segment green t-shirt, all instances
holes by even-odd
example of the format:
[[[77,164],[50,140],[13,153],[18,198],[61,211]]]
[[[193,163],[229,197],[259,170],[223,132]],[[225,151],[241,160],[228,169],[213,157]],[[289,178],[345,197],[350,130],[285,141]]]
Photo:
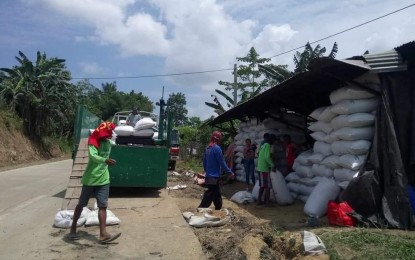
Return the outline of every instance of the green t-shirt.
[[[270,172],[271,168],[274,166],[272,161],[270,151],[270,147],[271,147],[269,143],[263,143],[265,144],[261,145],[258,157],[257,170],[259,172]]]
[[[100,147],[97,149],[95,146],[91,145],[88,146],[89,150],[89,160],[85,171],[83,175],[81,180],[82,184],[92,186],[98,186],[108,184],[110,183],[109,173],[108,166],[105,162],[109,157],[111,149],[111,144],[109,140],[100,141]]]

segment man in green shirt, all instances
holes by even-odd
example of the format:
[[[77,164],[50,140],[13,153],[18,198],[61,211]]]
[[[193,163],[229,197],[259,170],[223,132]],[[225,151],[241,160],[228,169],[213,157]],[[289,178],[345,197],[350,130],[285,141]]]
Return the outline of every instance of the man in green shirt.
[[[116,126],[110,122],[104,122],[98,126],[88,139],[89,159],[87,166],[81,180],[83,186],[78,204],[75,209],[70,233],[68,239],[75,240],[79,239],[76,233],[77,222],[81,214],[83,207],[87,206],[91,195],[95,196],[97,201],[97,205],[99,209],[98,216],[100,228],[100,236],[99,241],[102,243],[107,243],[113,241],[118,238],[121,234],[111,235],[106,232],[106,211],[108,203],[110,178],[109,177],[108,165],[110,166],[115,165],[116,161],[110,158],[111,144],[109,140],[112,136],[112,132]]]
[[[264,144],[260,148],[258,157],[257,170],[259,173],[259,181],[260,187],[258,199],[258,206],[263,204],[268,205],[270,198],[270,172],[274,165],[272,161],[271,152],[271,146],[275,141],[277,137],[273,134],[269,134],[266,138]],[[262,200],[263,194],[264,196],[264,200]]]

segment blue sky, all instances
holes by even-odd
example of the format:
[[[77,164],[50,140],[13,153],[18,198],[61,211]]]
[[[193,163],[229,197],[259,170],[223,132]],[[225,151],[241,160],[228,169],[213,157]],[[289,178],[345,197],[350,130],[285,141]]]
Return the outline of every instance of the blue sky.
[[[165,74],[232,68],[236,57],[244,56],[253,45],[262,57],[269,57],[353,26],[414,3],[414,0],[337,0],[253,0],[249,1],[233,0],[50,0],[1,0],[0,5],[0,67],[10,67],[17,64],[14,58],[20,50],[34,61],[37,50],[44,52],[49,56],[66,59],[66,64],[73,77],[108,77]],[[161,97],[162,86],[165,86],[165,97],[172,93],[183,92],[187,98],[189,116],[198,116],[205,120],[215,113],[203,103],[210,100],[215,88],[219,88],[218,81],[233,81],[232,71],[155,78],[90,80],[97,88],[104,82],[116,81],[120,90],[141,92],[155,102]],[[372,53],[385,51],[415,39],[415,6],[395,14],[319,43],[329,49],[336,40],[339,46],[338,59],[363,54],[367,49]],[[273,64],[287,64],[292,68],[293,52],[272,59]]]

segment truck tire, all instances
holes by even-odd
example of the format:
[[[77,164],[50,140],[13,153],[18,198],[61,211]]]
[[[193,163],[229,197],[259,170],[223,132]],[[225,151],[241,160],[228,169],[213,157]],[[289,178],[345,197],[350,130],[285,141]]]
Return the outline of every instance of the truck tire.
[[[174,171],[176,166],[176,161],[169,161],[169,168],[168,166],[169,170]]]

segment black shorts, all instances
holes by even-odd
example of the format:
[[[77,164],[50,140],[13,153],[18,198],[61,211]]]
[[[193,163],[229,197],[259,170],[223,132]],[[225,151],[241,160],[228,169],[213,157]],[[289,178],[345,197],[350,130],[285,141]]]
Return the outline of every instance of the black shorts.
[[[86,207],[88,204],[89,200],[92,194],[96,198],[97,202],[97,206],[100,208],[105,208],[108,206],[109,188],[110,184],[105,184],[107,185],[96,186],[92,186],[84,185],[83,184],[81,193],[78,204],[82,207]]]

